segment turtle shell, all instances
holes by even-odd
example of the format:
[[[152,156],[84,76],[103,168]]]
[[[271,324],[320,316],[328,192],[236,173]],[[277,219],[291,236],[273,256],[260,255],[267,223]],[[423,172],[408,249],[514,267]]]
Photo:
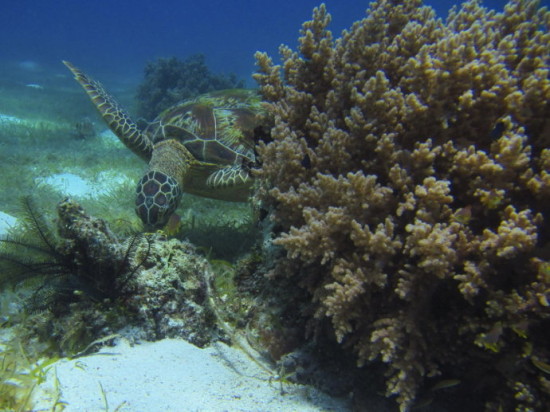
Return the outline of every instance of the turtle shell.
[[[215,92],[199,96],[193,99],[184,101],[163,111],[147,128],[145,132],[154,144],[160,141],[168,139],[175,139],[181,142],[197,160],[207,163],[219,165],[241,164],[245,161],[254,162],[254,130],[259,124],[259,115],[262,111],[260,96],[254,91],[238,89],[232,89]]]

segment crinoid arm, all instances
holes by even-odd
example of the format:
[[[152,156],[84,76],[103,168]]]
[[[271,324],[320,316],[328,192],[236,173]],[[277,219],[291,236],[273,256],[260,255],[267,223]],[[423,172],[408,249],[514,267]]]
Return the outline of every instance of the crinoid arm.
[[[55,302],[65,302],[81,299],[96,301],[115,298],[125,293],[125,287],[138,271],[149,255],[150,245],[149,239],[138,233],[125,242],[121,242],[110,230],[105,221],[90,216],[75,202],[67,198],[60,202],[58,206],[57,230],[48,222],[35,206],[31,198],[27,197],[22,200],[22,227],[17,233],[0,238],[0,287],[14,286],[33,281],[32,293],[27,302],[27,309],[32,311],[45,309]],[[143,255],[135,265],[131,262],[138,245],[145,244]]]
[[[41,275],[52,275],[58,272],[62,258],[58,248],[59,240],[55,232],[47,222],[43,215],[39,213],[31,197],[27,196],[22,199],[21,204],[22,229],[18,233],[0,237],[0,285],[16,284]]]

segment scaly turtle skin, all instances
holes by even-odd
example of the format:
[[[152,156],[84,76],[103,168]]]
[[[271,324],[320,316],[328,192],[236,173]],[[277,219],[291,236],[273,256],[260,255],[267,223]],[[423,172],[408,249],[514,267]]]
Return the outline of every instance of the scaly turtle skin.
[[[261,102],[256,92],[238,89],[215,92],[182,102],[162,112],[145,130],[141,131],[114,99],[107,93],[99,82],[95,81],[68,62],[64,61],[88,95],[110,128],[129,149],[149,163],[149,168],[137,185],[136,210],[148,230],[164,226],[177,207],[183,192],[229,201],[247,201],[252,183],[249,167],[255,160],[253,148],[254,142],[254,131],[258,128],[262,110]]]

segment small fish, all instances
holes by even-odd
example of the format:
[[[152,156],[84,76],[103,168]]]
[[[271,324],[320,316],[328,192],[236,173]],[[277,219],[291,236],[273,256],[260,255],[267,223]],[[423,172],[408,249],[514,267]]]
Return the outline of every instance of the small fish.
[[[309,155],[307,154],[305,154],[301,162],[301,164],[304,168],[309,169],[311,168],[311,160]]]
[[[440,381],[434,385],[431,389],[433,391],[454,387],[460,384],[462,380],[456,379],[448,379]]]
[[[522,356],[527,358],[531,356],[533,351],[533,346],[531,342],[526,342],[524,346],[524,348]]]
[[[540,261],[538,268],[538,273],[537,277],[545,284],[550,283],[550,261]],[[541,305],[546,307],[550,306],[550,295],[547,291],[546,293],[542,293],[538,295],[538,300]]]
[[[181,229],[182,223],[181,218],[182,217],[175,213],[173,213],[170,217],[167,223],[163,229],[163,232],[168,236],[176,236]]]
[[[528,338],[527,337],[527,332],[529,324],[527,320],[525,319],[524,319],[511,326],[512,330],[520,337],[524,339]]]
[[[44,87],[38,84],[30,83],[31,84],[27,84],[24,86],[31,88],[40,90],[44,89]]]
[[[547,363],[531,357],[531,361],[534,366],[538,369],[547,374],[550,374],[550,364]]]
[[[453,219],[457,222],[467,226],[471,220],[472,214],[471,207],[469,204],[468,206],[458,209],[453,215]]]
[[[504,191],[500,190],[492,189],[487,196],[481,199],[481,201],[487,208],[492,210],[497,208],[502,205],[503,202],[505,197],[504,195]]]
[[[416,403],[412,405],[411,410],[417,410],[425,408],[433,403],[433,399],[432,397],[428,397],[428,398],[421,399],[416,402]]]
[[[475,343],[480,346],[497,353],[500,351],[500,347],[499,340],[503,332],[502,322],[498,322],[486,333],[482,333],[476,338]]]
[[[209,262],[212,266],[230,270],[234,269],[234,266],[231,262],[223,260],[224,259],[210,259]]]

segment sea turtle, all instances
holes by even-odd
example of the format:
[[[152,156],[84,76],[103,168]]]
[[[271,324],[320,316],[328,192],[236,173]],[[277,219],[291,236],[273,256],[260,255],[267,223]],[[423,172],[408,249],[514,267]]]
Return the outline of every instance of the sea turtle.
[[[129,149],[149,163],[149,168],[138,184],[136,191],[136,211],[148,230],[163,227],[178,206],[183,192],[229,201],[246,201],[249,197],[253,179],[249,171],[250,166],[255,162],[254,147],[254,134],[260,125],[262,106],[258,94],[251,90],[233,89],[209,93],[177,104],[165,110],[142,131],[136,125],[116,101],[104,89],[102,85],[68,62],[64,62],[88,95],[110,128]]]

